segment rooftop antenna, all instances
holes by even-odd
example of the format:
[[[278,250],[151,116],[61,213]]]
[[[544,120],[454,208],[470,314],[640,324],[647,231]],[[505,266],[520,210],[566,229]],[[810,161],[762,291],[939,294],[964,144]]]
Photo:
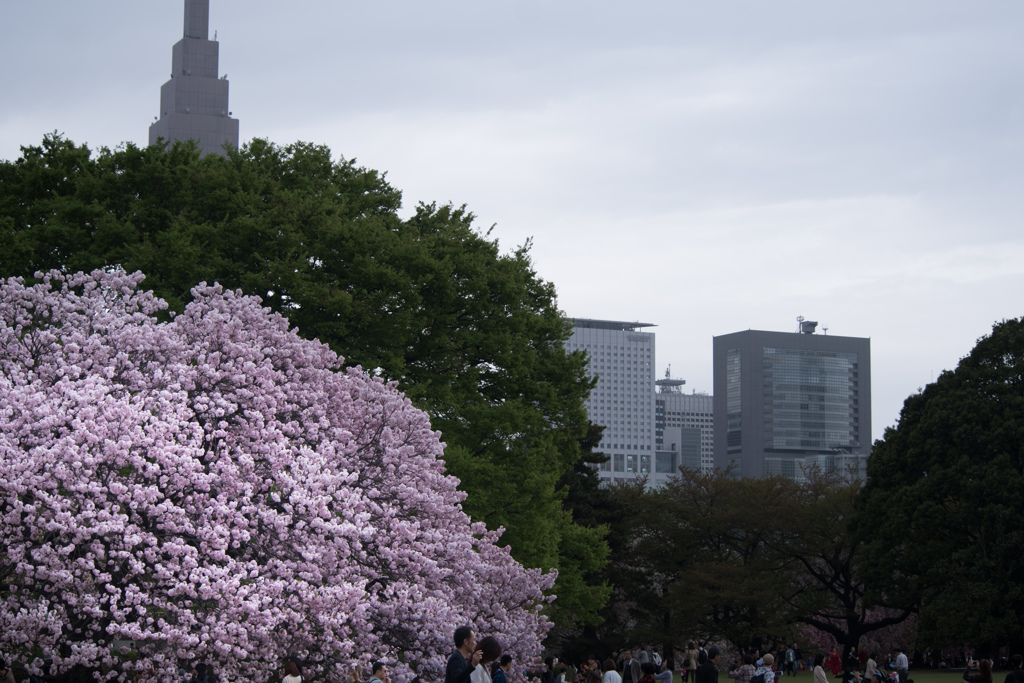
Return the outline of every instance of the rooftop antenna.
[[[664,379],[656,380],[655,383],[658,393],[670,393],[677,394],[682,393],[681,387],[687,383],[682,379],[672,379],[671,374],[671,365],[669,364],[666,370]]]
[[[824,327],[822,328],[825,336],[827,336],[827,332],[829,328],[828,327]]]
[[[798,323],[798,328],[797,332],[801,334],[814,334],[816,328],[818,324],[817,321],[811,321],[807,320],[802,316],[798,316],[796,319]]]

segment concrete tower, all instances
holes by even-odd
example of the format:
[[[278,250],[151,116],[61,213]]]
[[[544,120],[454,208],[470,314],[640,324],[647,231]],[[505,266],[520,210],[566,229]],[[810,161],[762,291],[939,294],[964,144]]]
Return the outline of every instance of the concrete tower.
[[[197,142],[203,155],[212,153],[224,154],[223,145],[227,143],[237,148],[239,143],[239,121],[231,118],[228,103],[229,85],[227,79],[218,77],[219,43],[209,40],[209,0],[184,0],[184,34],[182,39],[172,47],[172,76],[161,88],[160,118],[149,127],[149,143],[154,145],[159,137],[168,142],[193,139]]]

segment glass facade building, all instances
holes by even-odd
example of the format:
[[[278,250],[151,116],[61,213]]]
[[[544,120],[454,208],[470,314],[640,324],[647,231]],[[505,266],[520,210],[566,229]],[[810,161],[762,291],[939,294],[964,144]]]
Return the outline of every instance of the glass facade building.
[[[784,475],[803,480],[810,469],[837,470],[862,479],[871,444],[870,399],[870,339],[799,333],[783,333],[751,330],[714,338],[715,425],[715,466],[730,467],[740,476]]]

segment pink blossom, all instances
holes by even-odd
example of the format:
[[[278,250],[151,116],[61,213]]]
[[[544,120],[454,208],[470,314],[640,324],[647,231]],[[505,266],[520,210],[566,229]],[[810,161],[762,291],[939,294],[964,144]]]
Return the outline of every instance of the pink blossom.
[[[298,654],[323,680],[342,681],[352,667],[374,658],[389,660],[398,679],[441,676],[454,627],[466,623],[498,637],[521,662],[536,655],[549,625],[538,609],[555,576],[522,567],[498,544],[501,533],[487,530],[464,515],[456,480],[445,473],[440,435],[398,389],[356,369],[342,370],[340,360],[323,344],[303,340],[256,299],[201,283],[185,311],[168,322],[157,321],[166,304],[138,288],[141,274],[48,274],[34,287],[14,278],[0,285],[0,524],[6,549],[0,563],[6,596],[0,603],[0,652],[24,662],[34,647],[52,655],[55,674],[81,664],[101,670],[108,679],[126,680],[137,671],[155,671],[158,678],[170,680],[180,660],[209,662],[224,680],[266,680],[285,655]],[[139,658],[123,656],[121,646],[132,648]]]

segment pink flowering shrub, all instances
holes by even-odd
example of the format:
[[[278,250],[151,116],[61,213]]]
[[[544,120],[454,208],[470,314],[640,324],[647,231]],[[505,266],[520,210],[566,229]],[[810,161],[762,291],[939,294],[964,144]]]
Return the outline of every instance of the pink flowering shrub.
[[[256,299],[202,284],[184,313],[165,323],[156,318],[166,305],[138,288],[143,276],[99,272],[69,276],[52,273],[34,287],[9,279],[0,290],[0,650],[36,670],[51,656],[53,674],[84,664],[108,679],[127,680],[135,671],[154,670],[157,679],[171,680],[180,662],[211,664],[223,680],[266,681],[285,655],[298,654],[317,678],[338,682],[371,658],[389,660],[398,679],[441,677],[455,627],[468,622],[500,639],[520,662],[536,655],[550,623],[538,612],[555,577],[519,566],[497,542],[499,537],[462,513],[455,479],[445,474],[439,434],[396,388],[357,370],[340,371],[339,359],[323,344],[302,340]]]

